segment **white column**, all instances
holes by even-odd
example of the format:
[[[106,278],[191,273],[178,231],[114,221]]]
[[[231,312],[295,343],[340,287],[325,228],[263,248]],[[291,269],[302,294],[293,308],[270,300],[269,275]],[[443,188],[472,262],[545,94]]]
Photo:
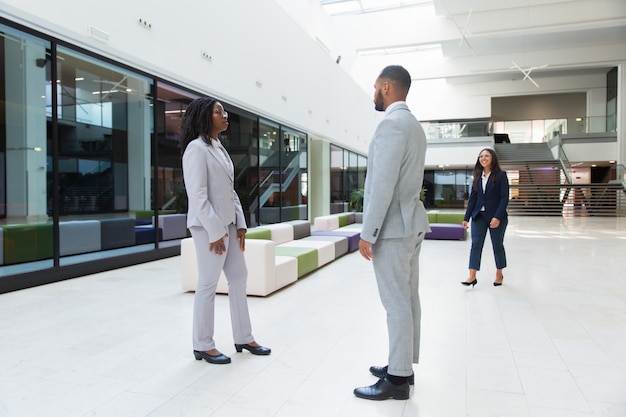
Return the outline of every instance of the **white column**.
[[[619,150],[616,163],[623,166],[626,165],[626,85],[626,62],[622,62],[618,67],[617,96],[617,102],[616,125],[618,148]],[[623,176],[622,180],[626,180]]]
[[[308,153],[309,157],[308,172],[308,198],[309,220],[313,221],[315,217],[330,214],[330,146],[329,142],[319,139],[311,138],[309,141]]]

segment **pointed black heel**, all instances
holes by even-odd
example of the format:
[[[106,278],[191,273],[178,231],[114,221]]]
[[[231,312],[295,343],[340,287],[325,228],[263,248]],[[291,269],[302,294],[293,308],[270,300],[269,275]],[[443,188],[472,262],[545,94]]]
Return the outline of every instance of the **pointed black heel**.
[[[505,277],[502,277],[502,281],[500,282],[499,283],[494,281],[493,284],[494,287],[501,286],[502,286],[503,282],[503,278]]]
[[[478,283],[477,279],[472,280],[474,281],[470,281],[472,282],[462,281],[461,284],[465,286],[470,286],[471,284],[472,288]]]

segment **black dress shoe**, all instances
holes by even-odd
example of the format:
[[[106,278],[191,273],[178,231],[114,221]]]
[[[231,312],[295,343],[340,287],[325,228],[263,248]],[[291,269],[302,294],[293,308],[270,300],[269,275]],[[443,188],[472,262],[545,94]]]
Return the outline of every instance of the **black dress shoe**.
[[[372,400],[384,400],[392,398],[398,400],[405,400],[409,399],[410,388],[408,382],[401,385],[394,385],[386,379],[379,379],[378,382],[371,386],[356,388],[354,391],[354,395],[361,398]]]
[[[254,346],[247,344],[235,344],[235,348],[237,352],[242,352],[244,349],[255,355],[267,355],[271,354],[271,349],[267,347],[261,346]]]
[[[210,355],[203,351],[198,351],[194,350],[194,355],[196,360],[201,360],[203,359],[212,364],[226,364],[231,363],[231,358],[223,354],[215,355]]]
[[[388,366],[371,366],[369,369],[370,373],[375,376],[379,378],[384,378],[387,376]],[[412,374],[408,377],[408,381],[409,385],[414,385],[414,374]]]

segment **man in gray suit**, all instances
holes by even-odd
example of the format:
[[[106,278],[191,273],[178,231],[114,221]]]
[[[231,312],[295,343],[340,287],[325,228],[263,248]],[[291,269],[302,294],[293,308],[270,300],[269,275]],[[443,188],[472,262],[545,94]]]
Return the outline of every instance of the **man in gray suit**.
[[[386,310],[389,340],[388,366],[372,366],[369,372],[381,379],[372,386],[356,388],[353,392],[357,397],[374,400],[394,399],[405,400],[409,398],[410,386],[414,380],[412,364],[418,362],[419,354],[421,309],[418,291],[419,275],[419,253],[425,233],[430,231],[427,215],[420,198],[427,142],[423,128],[409,110],[405,102],[411,83],[410,75],[402,66],[387,66],[376,79],[374,99],[376,111],[385,111],[385,116],[378,126],[369,147],[364,199],[364,213],[359,250],[364,259],[372,261],[382,304]]]

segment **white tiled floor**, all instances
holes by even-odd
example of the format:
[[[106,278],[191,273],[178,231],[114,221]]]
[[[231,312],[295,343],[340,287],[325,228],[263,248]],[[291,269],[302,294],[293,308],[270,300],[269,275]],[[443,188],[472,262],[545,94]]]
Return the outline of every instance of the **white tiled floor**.
[[[379,416],[384,417],[626,417],[626,218],[539,218],[511,217],[505,242],[509,261],[503,286],[495,289],[491,284],[495,273],[491,249],[487,245],[478,285],[472,289],[459,285],[466,276],[469,241],[425,241],[422,251],[421,295],[423,306],[421,363],[415,367],[416,382],[409,401],[370,401],[354,398],[352,388],[376,382],[367,369],[372,364],[386,364],[386,320],[379,301],[371,266],[356,253],[341,258],[268,298],[249,298],[256,340],[273,348],[271,357],[258,357],[233,351],[226,297],[218,296],[216,340],[220,349],[234,359],[231,365],[219,366],[193,360],[190,331],[193,295],[180,291],[179,258],[172,258],[17,292],[0,295],[0,417],[124,417],[128,416],[177,417],[205,416],[220,417],[274,416],[281,417]]]

